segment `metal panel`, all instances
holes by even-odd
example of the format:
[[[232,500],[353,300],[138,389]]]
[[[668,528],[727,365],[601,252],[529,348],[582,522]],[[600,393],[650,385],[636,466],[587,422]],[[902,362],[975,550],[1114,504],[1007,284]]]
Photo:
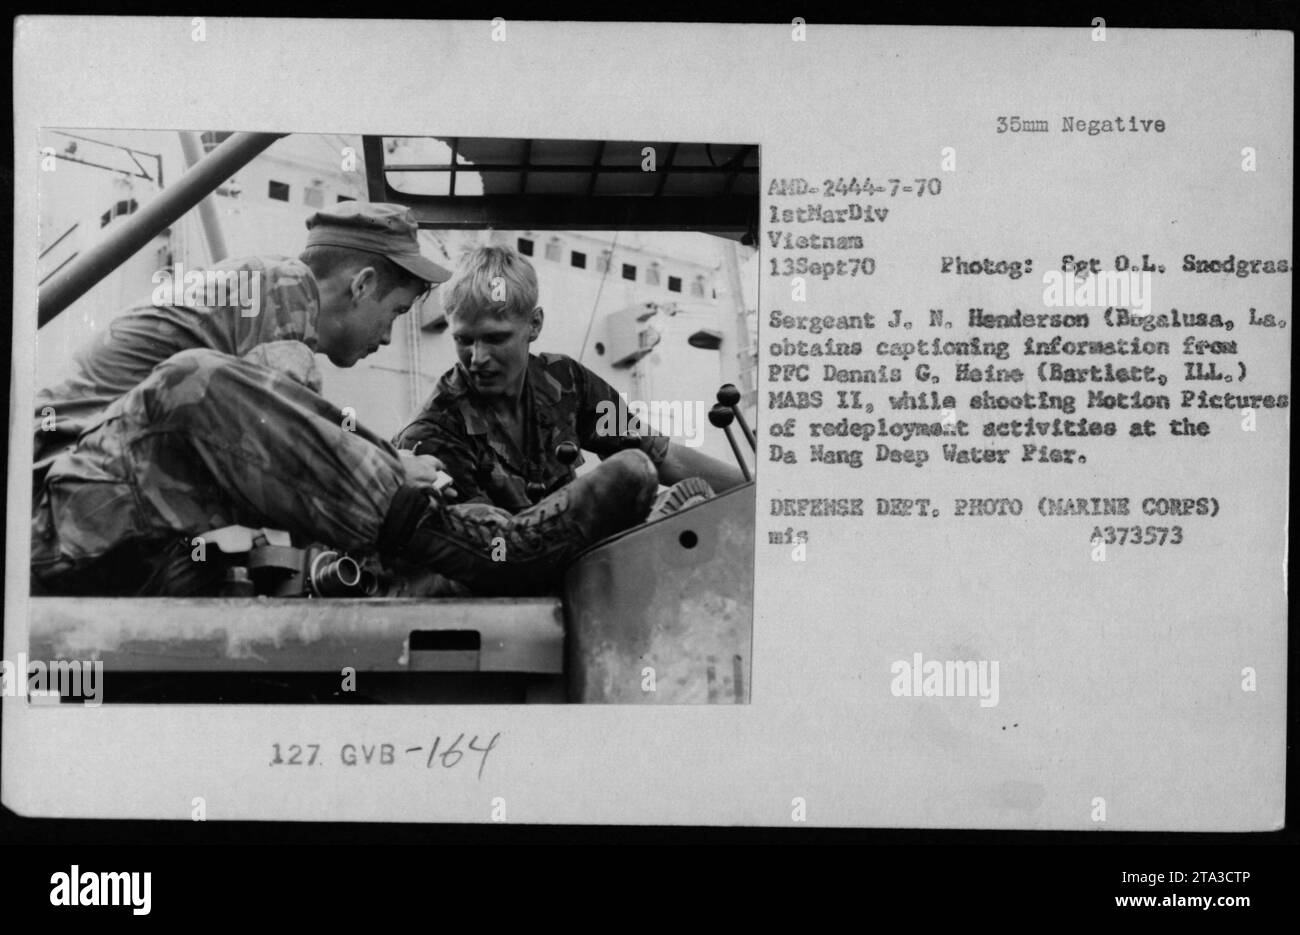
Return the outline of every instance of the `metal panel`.
[[[755,486],[750,482],[702,504],[604,541],[577,559],[567,574],[565,593],[570,623],[570,700],[591,703],[747,703],[749,699],[752,632]],[[654,691],[646,691],[646,668],[653,669]]]
[[[31,601],[30,658],[45,660],[102,660],[106,671],[243,672],[338,672],[343,665],[367,672],[429,671],[447,667],[432,654],[410,651],[410,635],[419,631],[473,631],[479,635],[477,672],[563,673],[563,609],[557,598],[406,600],[358,599],[277,599],[67,598],[33,597]],[[457,668],[469,668],[462,651]]]

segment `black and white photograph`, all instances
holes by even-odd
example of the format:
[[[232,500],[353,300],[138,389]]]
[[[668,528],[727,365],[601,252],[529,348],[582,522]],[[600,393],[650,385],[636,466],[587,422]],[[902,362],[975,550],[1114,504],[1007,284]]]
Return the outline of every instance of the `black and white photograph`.
[[[43,131],[41,150],[56,168],[41,177],[40,311],[34,427],[31,659],[77,664],[89,652],[103,701],[746,703],[750,679],[756,387],[758,146],[702,143],[83,129]]]
[[[1081,875],[1032,854],[1030,872],[972,850],[962,867],[888,860],[876,896],[912,911],[967,880],[985,908],[1009,907],[1039,880],[1063,911],[1245,921],[1268,880],[1257,859],[1171,848],[1157,858],[1119,843],[1276,843],[1288,836],[1290,404],[1294,247],[1294,12],[1267,1],[1185,16],[1165,9],[962,11],[966,19],[877,4],[850,25],[813,10],[734,11],[731,22],[681,22],[657,6],[644,22],[565,21],[559,12],[390,20],[341,9],[307,15],[20,15],[14,20],[14,219],[0,800],[27,843],[48,833],[144,837],[154,826],[194,842],[531,841],[551,836],[803,842],[811,831],[875,843],[1095,843]],[[81,856],[46,867],[32,897],[54,911],[102,905],[115,865]],[[154,862],[156,916],[190,878]]]

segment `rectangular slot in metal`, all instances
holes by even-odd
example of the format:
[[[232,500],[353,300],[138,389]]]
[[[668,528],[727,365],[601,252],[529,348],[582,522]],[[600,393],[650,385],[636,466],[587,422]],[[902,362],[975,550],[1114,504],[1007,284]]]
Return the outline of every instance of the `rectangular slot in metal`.
[[[477,671],[480,665],[481,635],[477,630],[414,630],[409,634],[410,667],[411,671]]]

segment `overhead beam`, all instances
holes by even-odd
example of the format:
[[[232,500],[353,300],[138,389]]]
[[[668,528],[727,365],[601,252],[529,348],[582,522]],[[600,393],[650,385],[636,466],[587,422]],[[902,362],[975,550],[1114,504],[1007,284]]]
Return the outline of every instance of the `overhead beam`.
[[[525,148],[523,158],[523,166],[520,175],[520,179],[518,193],[523,194],[526,192],[528,175],[530,168],[531,158],[533,143],[532,139],[525,140]]]
[[[389,193],[384,170],[384,162],[383,137],[366,135],[363,138],[363,152],[367,184],[368,198],[371,202],[390,202]]]
[[[692,230],[715,233],[731,232],[744,233],[752,226],[756,199],[748,196],[731,196],[726,198],[611,196],[577,199],[560,195],[496,195],[457,197],[403,195],[392,192],[387,198],[409,205],[422,227],[439,229],[560,230]]]
[[[659,175],[655,191],[655,198],[661,197],[665,188],[672,169],[672,165],[679,145],[675,142],[670,144],[668,152],[666,157],[663,161],[662,165],[656,167]]]
[[[591,167],[591,172],[586,193],[588,197],[594,196],[600,173],[606,145],[605,141],[600,141],[597,146],[596,152]]]
[[[741,149],[724,168],[729,168],[730,170],[723,192],[724,195],[730,195],[738,176],[745,170],[744,161],[756,147],[749,146]],[[749,167],[750,171],[757,173],[757,167]]]
[[[679,144],[670,144],[657,168],[656,195],[594,195],[594,183],[600,174],[642,173],[641,165],[606,165],[596,162],[579,165],[536,165],[529,155],[526,170],[529,174],[574,173],[586,177],[586,195],[536,194],[494,194],[478,196],[427,195],[399,191],[388,184],[388,172],[523,172],[525,167],[514,162],[467,166],[450,163],[419,163],[387,165],[381,136],[363,137],[369,198],[374,201],[396,202],[411,207],[422,227],[431,229],[568,230],[694,230],[738,238],[756,230],[758,198],[747,196],[663,196],[663,191],[671,172],[724,176],[733,187],[737,176],[758,176],[759,167],[742,165],[743,154],[719,166],[686,166],[673,170]],[[597,154],[603,159],[602,142]]]
[[[536,164],[529,162],[515,163],[462,164],[454,166],[448,163],[429,163],[389,164],[384,166],[384,172],[415,172],[438,173],[461,172],[490,173],[517,173],[521,172],[541,174],[560,173],[589,175],[594,171],[604,174],[642,174],[646,171],[639,164]],[[686,165],[674,168],[667,158],[662,165],[657,167],[658,171],[670,169],[680,174],[719,175],[748,174],[757,176],[759,169],[754,166],[741,166],[737,168],[730,163],[717,166],[701,165]]]

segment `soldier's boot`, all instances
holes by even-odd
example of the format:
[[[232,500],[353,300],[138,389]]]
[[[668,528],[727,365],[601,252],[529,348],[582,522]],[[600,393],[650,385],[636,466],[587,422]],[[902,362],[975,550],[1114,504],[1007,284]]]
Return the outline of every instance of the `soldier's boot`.
[[[691,477],[678,482],[658,496],[646,519],[648,523],[707,501],[715,495],[713,489],[703,478]]]
[[[557,574],[587,546],[645,520],[658,488],[654,465],[645,453],[634,449],[618,453],[529,509],[513,515],[501,508],[480,504],[447,504],[420,488],[404,487],[395,495],[380,533],[380,550],[434,570],[485,595],[533,594],[558,583]]]

